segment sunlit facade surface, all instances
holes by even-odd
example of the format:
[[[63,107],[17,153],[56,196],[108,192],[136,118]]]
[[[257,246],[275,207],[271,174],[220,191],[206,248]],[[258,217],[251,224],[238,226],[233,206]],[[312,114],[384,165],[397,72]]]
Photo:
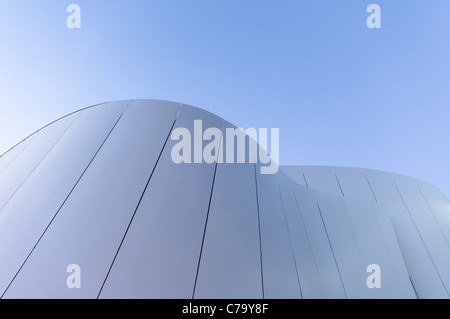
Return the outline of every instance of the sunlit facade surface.
[[[274,175],[260,175],[258,164],[174,163],[170,152],[175,142],[169,136],[178,127],[193,129],[194,120],[202,119],[204,127],[233,127],[228,122],[204,110],[179,103],[154,100],[134,100],[101,104],[78,111],[54,122],[31,135],[0,157],[0,295],[5,298],[204,298],[450,298],[450,205],[444,195],[430,184],[413,178],[390,173],[356,168],[297,166],[283,167]],[[369,287],[367,267],[374,264],[380,267],[380,288]],[[80,267],[80,287],[69,287],[67,267],[74,264]]]

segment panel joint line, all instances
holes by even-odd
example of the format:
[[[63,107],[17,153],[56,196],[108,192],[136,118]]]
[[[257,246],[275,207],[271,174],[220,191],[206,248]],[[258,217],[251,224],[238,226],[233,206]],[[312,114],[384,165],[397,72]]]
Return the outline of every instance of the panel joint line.
[[[20,267],[14,276],[1,296],[0,299],[3,298],[6,293],[24,266],[47,231],[71,195],[90,166],[96,157],[111,134],[112,133],[122,117],[123,111],[109,132],[96,152],[82,173],[61,205],[50,221],[41,235],[33,247]]]
[[[196,273],[194,283],[193,291],[192,295],[192,299],[194,299],[196,290],[196,288],[201,260],[206,234],[207,227],[209,216],[214,188],[217,170],[220,152],[223,141],[223,136],[224,122],[222,125],[222,129],[221,140],[219,144],[219,147],[217,155],[216,160],[213,176],[211,188],[209,200],[206,217],[205,223],[200,250]]]
[[[258,218],[258,222],[259,242],[260,262],[261,274],[262,296],[263,300],[265,298],[264,289],[264,282],[263,261],[262,246],[261,235],[261,231],[260,214],[259,199],[258,190],[258,186],[256,168],[256,164],[254,164],[255,181],[256,195],[257,212]]]
[[[123,244],[129,230],[136,214],[139,208],[143,198],[149,185],[151,179],[153,175],[161,157],[167,143],[175,125],[177,118],[175,118],[163,145],[163,146],[155,163],[142,193],[128,225],[119,245],[112,262],[109,268],[105,278],[99,291],[97,296],[97,300],[99,298],[102,291],[107,280],[121,248]],[[179,111],[181,111],[181,107]]]

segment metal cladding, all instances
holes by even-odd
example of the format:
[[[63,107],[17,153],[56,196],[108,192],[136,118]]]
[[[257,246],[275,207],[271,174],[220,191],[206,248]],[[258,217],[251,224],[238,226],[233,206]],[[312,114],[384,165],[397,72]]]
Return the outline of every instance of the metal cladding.
[[[229,123],[210,113],[194,107],[171,102],[152,100],[136,100],[102,104],[76,112],[54,122],[31,135],[0,157],[0,293],[3,298],[352,298],[450,298],[450,206],[443,193],[427,183],[405,176],[365,169],[309,166],[281,167],[276,175],[260,175],[257,164],[189,163],[175,164],[171,159],[171,150],[175,142],[170,139],[171,132],[178,127],[192,129],[194,120],[201,119],[204,127],[233,127]],[[80,265],[82,287],[70,289],[67,284],[68,265]],[[368,266],[376,264],[380,270],[380,288],[368,288]]]

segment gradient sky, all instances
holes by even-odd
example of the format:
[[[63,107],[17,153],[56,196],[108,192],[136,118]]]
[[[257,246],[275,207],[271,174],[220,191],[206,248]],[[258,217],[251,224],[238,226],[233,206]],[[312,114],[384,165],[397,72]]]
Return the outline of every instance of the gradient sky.
[[[280,128],[280,163],[284,164],[356,166],[390,171],[420,178],[439,187],[450,198],[450,1],[446,0],[199,0],[57,0],[0,0],[0,154],[29,134],[57,118],[86,106],[108,101],[143,98],[162,99],[186,103],[206,109],[243,128],[253,127]],[[82,12],[82,27],[78,30],[66,28],[66,7],[72,3],[80,5]],[[382,12],[382,29],[368,29],[366,7],[372,3],[380,5]]]

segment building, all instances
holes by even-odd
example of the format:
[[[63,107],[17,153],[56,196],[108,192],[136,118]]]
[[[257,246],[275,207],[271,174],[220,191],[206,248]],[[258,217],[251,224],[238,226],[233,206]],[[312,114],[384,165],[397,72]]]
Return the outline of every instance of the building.
[[[192,128],[194,120],[201,119],[205,127],[233,127],[230,123],[201,109],[177,103],[153,100],[136,100],[102,104],[84,109],[57,120],[31,135],[0,157],[0,293],[3,298],[333,298],[450,298],[450,204],[442,193],[428,183],[396,174],[356,168],[299,166],[281,167],[276,175],[258,174],[258,164],[186,164],[175,164],[171,159],[171,132],[178,127]],[[79,265],[79,288],[70,286],[72,265]],[[373,265],[377,265],[380,288],[370,286]]]

